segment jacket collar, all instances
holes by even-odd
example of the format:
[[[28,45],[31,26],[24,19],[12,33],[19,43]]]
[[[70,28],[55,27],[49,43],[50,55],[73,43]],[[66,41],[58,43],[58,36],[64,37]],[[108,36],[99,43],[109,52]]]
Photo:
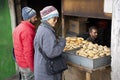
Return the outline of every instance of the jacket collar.
[[[44,24],[46,26],[43,26],[49,29],[53,32],[55,33],[55,31],[51,25],[46,21],[41,21],[43,25]]]
[[[35,26],[31,23],[28,21],[21,21],[21,23],[26,25],[33,29],[35,29]]]

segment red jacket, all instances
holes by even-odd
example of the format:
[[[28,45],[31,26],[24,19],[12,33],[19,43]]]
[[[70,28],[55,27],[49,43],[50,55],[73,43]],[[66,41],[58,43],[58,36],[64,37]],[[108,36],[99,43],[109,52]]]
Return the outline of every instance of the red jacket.
[[[34,50],[33,43],[35,35],[35,26],[29,22],[27,21],[22,21],[15,29],[13,33],[13,41],[14,49],[16,60],[16,61],[18,65],[19,66],[23,68],[30,68],[31,71],[35,71],[33,70],[34,68]]]

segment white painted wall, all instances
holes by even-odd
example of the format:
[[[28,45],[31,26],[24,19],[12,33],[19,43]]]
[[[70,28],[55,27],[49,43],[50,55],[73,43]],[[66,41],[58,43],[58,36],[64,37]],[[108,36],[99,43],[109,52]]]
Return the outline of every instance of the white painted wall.
[[[111,78],[113,80],[120,80],[120,0],[113,0],[113,4],[112,19],[112,26],[111,41],[111,54],[112,58],[111,67],[112,67]]]
[[[9,8],[11,20],[11,23],[12,33],[13,31],[16,26],[16,22],[15,11],[14,4],[14,0],[8,0]]]

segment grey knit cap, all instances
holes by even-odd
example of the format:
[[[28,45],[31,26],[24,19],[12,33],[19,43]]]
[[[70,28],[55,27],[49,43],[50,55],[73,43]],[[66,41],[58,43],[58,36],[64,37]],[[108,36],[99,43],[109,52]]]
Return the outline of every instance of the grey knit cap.
[[[33,9],[29,7],[26,7],[22,8],[22,14],[23,20],[26,20],[31,18],[36,15],[36,11]]]

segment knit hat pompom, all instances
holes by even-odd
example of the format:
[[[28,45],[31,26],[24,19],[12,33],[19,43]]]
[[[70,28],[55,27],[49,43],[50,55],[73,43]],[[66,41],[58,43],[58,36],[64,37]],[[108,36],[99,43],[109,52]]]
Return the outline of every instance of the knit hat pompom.
[[[59,15],[58,11],[55,7],[51,6],[48,6],[44,8],[40,11],[40,13],[42,20],[42,21],[47,20],[54,17],[59,17]]]
[[[33,9],[29,7],[26,7],[22,8],[22,14],[23,20],[26,20],[31,18],[36,15],[36,11]]]

